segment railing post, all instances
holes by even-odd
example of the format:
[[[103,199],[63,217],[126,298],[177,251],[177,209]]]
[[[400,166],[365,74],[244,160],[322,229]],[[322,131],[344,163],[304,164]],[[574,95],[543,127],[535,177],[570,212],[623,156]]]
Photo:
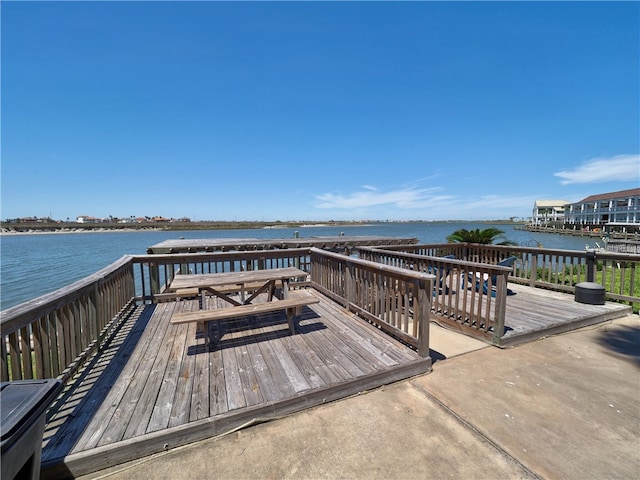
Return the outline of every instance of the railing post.
[[[531,255],[530,270],[530,280],[529,285],[534,288],[537,280],[538,258],[538,254],[536,253],[532,253]]]
[[[417,301],[414,305],[414,321],[418,322],[418,343],[417,347],[419,356],[425,358],[429,356],[429,348],[430,308],[431,295],[432,287],[431,280],[419,280],[418,283]]]
[[[101,350],[101,340],[102,342],[101,334],[102,328],[101,319],[102,309],[100,305],[100,295],[98,287],[98,283],[96,283],[91,294],[91,302],[93,303],[92,314],[94,315],[94,319],[96,332],[96,348],[98,351]]]
[[[501,338],[504,333],[506,308],[508,272],[505,273],[496,277],[496,316],[494,324],[494,330],[493,345],[501,345]]]
[[[312,284],[315,282],[317,283],[317,277],[316,273],[318,269],[316,268],[315,255],[311,252],[309,252],[308,260],[309,264],[308,266],[309,268],[310,279]]]
[[[354,269],[351,264],[347,262],[344,267],[345,269],[345,306],[348,312],[349,311],[352,303],[355,303],[355,280]]]
[[[149,271],[150,279],[151,295],[160,293],[159,266],[157,263],[149,263]]]
[[[586,251],[586,282],[595,282],[596,260],[596,252],[593,248]]]

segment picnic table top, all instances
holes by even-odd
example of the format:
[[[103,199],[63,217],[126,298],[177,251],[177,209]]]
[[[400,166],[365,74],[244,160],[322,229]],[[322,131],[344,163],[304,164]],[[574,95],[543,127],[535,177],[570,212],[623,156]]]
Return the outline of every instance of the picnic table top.
[[[294,267],[257,270],[237,272],[214,273],[200,274],[184,274],[176,275],[169,287],[170,290],[176,290],[185,288],[200,287],[213,287],[234,284],[240,285],[252,282],[257,282],[275,280],[282,280],[295,277],[306,277],[308,274],[304,271]]]

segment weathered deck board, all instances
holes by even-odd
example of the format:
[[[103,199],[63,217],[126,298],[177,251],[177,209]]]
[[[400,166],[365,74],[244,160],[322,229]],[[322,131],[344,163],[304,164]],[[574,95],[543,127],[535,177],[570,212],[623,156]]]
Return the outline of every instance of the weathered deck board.
[[[81,474],[161,450],[166,443],[175,446],[222,433],[253,419],[274,417],[427,371],[432,363],[370,325],[348,313],[341,307],[312,289],[293,291],[292,295],[313,295],[321,301],[303,309],[295,335],[290,334],[286,316],[280,312],[210,323],[210,334],[215,346],[210,352],[204,345],[204,337],[196,338],[196,324],[171,325],[168,319],[175,310],[185,311],[198,308],[196,299],[140,307],[140,320],[125,325],[105,351],[108,361],[98,358],[94,364],[103,370],[87,370],[69,395],[70,403],[62,407],[47,429],[43,451],[43,478]]]
[[[148,333],[152,334],[159,322],[151,322],[151,311],[140,309],[138,315],[134,315],[122,328],[98,358],[94,358],[85,369],[76,376],[77,388],[67,388],[65,402],[57,411],[56,415],[48,422],[43,447],[50,456],[54,458],[67,455],[77,443],[82,449],[95,447],[107,423],[100,424],[89,430],[85,428],[98,413],[99,408],[105,409],[107,414],[112,413],[107,407],[111,406],[110,400],[124,393],[128,385],[126,381],[118,381],[119,378],[127,379],[127,373],[123,371],[126,359],[130,360],[129,365],[135,365],[141,359],[135,352],[137,340],[148,327]]]
[[[507,297],[505,320],[506,331],[503,337],[503,345],[510,346],[546,336],[561,333],[623,316],[631,313],[632,309],[629,305],[612,302],[607,302],[603,305],[592,305],[576,302],[572,294],[552,291],[509,283],[509,287],[517,294]]]
[[[168,428],[180,425],[188,422],[189,420],[191,397],[192,396],[193,384],[190,380],[190,373],[195,369],[195,356],[191,355],[186,358],[181,364],[176,385],[176,392],[169,419]],[[197,325],[192,323],[187,330],[187,338],[194,338],[196,334]],[[185,352],[188,346],[185,341]]]

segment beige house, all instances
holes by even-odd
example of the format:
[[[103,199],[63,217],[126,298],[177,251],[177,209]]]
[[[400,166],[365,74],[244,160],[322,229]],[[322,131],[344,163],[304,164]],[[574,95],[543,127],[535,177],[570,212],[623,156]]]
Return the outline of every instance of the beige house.
[[[565,209],[571,203],[565,200],[537,200],[534,204],[532,219],[532,224],[538,226],[557,226],[564,223]]]

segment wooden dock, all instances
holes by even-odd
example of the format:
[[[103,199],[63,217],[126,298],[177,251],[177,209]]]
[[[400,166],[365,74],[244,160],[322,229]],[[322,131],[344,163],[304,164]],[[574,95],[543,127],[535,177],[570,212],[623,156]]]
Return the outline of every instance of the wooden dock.
[[[196,339],[196,324],[170,325],[169,320],[175,310],[198,309],[196,300],[140,306],[113,339],[106,349],[79,374],[48,421],[43,448],[43,478],[60,478],[80,475],[230,431],[234,429],[304,409],[429,371],[432,359],[424,358],[312,289],[308,288],[290,292],[294,295],[315,295],[321,302],[304,308],[296,335],[290,335],[285,314],[280,312],[221,322],[211,327],[210,335],[218,340],[212,352],[206,349],[202,338]]]
[[[69,386],[48,417],[43,449],[42,478],[62,478],[84,474],[305,409],[429,371],[432,358],[443,358],[436,351],[424,358],[311,288],[303,288],[291,294],[316,296],[320,303],[305,307],[295,335],[290,335],[285,315],[279,312],[213,324],[209,332],[216,340],[214,350],[205,349],[203,338],[196,338],[196,324],[170,325],[169,320],[174,311],[194,310],[199,308],[196,299],[139,306],[101,353],[90,361]],[[605,305],[586,305],[575,302],[572,295],[510,284],[516,295],[508,297],[504,345],[511,345],[620,317],[629,313],[630,307],[609,302]]]
[[[314,247],[337,252],[350,252],[354,249],[361,246],[384,246],[418,244],[418,239],[414,237],[357,236],[320,236],[280,239],[230,238],[198,239],[188,239],[166,240],[155,245],[148,247],[147,254],[170,254],[181,253],[247,251],[280,249],[309,248]]]

